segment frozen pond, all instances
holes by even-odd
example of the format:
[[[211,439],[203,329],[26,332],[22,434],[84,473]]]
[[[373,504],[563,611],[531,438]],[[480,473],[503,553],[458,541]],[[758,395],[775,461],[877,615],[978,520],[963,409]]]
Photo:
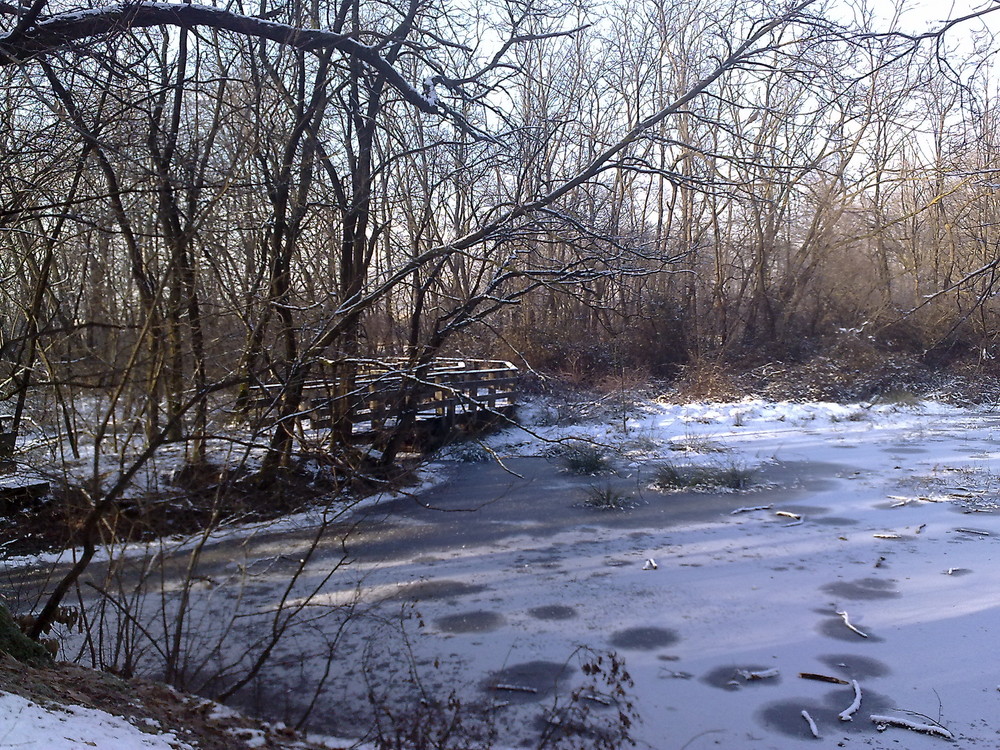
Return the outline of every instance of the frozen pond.
[[[646,406],[629,424],[538,427],[534,436],[512,430],[489,441],[504,463],[443,461],[434,468],[439,483],[415,496],[400,496],[337,519],[309,559],[303,552],[312,532],[307,528],[208,544],[190,599],[188,646],[192,683],[259,647],[289,608],[303,603],[265,668],[239,695],[241,703],[277,718],[296,720],[311,704],[310,730],[342,736],[362,736],[370,725],[368,691],[391,700],[444,697],[453,690],[465,701],[503,702],[497,717],[505,728],[500,744],[516,745],[519,735],[543,726],[547,707],[585,680],[573,652],[580,645],[621,655],[635,684],[629,691],[641,721],[632,729],[641,746],[656,748],[936,747],[945,740],[898,727],[879,733],[870,716],[887,714],[929,726],[939,721],[966,747],[994,748],[1000,740],[1000,668],[993,657],[993,637],[1000,624],[1000,578],[994,575],[1000,530],[995,512],[1000,425],[994,415],[934,405],[873,407],[747,403],[731,405]],[[663,491],[650,487],[658,467],[664,464],[755,467],[753,492]],[[544,440],[574,435],[596,440],[613,454],[615,473],[596,477],[569,474]],[[626,509],[599,510],[586,504],[596,489],[630,500]],[[837,717],[853,702],[855,679],[862,693],[861,707],[848,722]],[[304,575],[290,592],[282,583],[300,566]],[[847,685],[802,678],[800,672],[839,678]],[[168,582],[162,594],[176,607],[177,586]],[[813,739],[802,711],[807,710],[823,740]],[[595,716],[614,711],[595,701]]]

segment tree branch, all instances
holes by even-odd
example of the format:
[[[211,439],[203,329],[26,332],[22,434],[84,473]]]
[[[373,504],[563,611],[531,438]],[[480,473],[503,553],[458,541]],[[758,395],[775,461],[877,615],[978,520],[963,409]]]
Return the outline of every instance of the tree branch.
[[[204,27],[271,41],[293,48],[312,51],[336,50],[349,57],[359,59],[383,76],[405,101],[427,114],[442,114],[441,109],[409,84],[397,70],[372,47],[362,44],[350,35],[321,30],[300,28],[255,17],[236,14],[219,8],[189,4],[144,2],[137,4],[119,4],[91,10],[60,13],[41,20],[27,28],[22,28],[0,35],[0,65],[22,65],[36,58],[82,41],[93,40],[134,29],[167,26],[186,28]]]

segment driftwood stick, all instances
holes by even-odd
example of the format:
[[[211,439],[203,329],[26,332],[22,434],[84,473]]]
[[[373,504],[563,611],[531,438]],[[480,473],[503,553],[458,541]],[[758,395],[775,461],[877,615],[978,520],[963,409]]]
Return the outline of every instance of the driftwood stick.
[[[742,669],[737,670],[737,675],[746,681],[760,680],[774,678],[778,677],[781,674],[777,668],[772,668],[770,669],[753,671]]]
[[[806,722],[813,737],[818,739],[822,737],[821,736],[815,723],[811,716],[807,710],[802,710],[801,715]]]
[[[859,684],[856,680],[852,680],[852,685],[854,689],[855,696],[853,701],[850,706],[839,714],[839,719],[842,721],[852,721],[853,714],[857,712],[860,708],[862,699],[862,693]]]
[[[919,723],[906,718],[883,715],[871,715],[870,717],[878,730],[882,731],[889,726],[904,728],[919,732],[944,738],[944,739],[953,740],[954,736],[950,731],[940,725]]]
[[[533,694],[539,693],[537,689],[532,687],[503,683],[499,683],[494,686],[494,690],[501,691],[519,692]]]
[[[849,681],[833,676],[824,675],[815,673],[804,672],[800,672],[799,675],[800,678],[813,680],[843,685],[847,685],[851,684]]]
[[[848,615],[847,611],[839,611],[835,613],[840,616],[844,622],[845,626],[860,636],[867,639],[869,636],[854,626],[850,621]]]

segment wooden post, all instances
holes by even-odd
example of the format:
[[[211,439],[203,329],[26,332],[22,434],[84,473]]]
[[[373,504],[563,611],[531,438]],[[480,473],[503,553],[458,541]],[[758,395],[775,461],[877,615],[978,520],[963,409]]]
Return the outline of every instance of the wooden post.
[[[12,456],[14,452],[16,441],[16,432],[5,430],[4,422],[9,421],[13,421],[13,417],[8,415],[0,415],[0,458],[8,458]]]

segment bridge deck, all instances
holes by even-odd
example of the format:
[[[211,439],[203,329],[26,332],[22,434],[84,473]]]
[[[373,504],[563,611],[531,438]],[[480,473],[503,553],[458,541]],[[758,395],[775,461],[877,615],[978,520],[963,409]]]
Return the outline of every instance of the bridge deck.
[[[437,420],[450,424],[480,416],[510,413],[515,405],[518,369],[506,360],[438,359],[421,378],[405,367],[407,361],[400,359],[360,360],[351,364],[357,368],[352,388],[346,389],[338,378],[332,377],[307,383],[303,391],[304,403],[299,416],[309,420],[312,428],[330,428],[340,419],[349,421],[355,434],[392,428],[402,416],[408,398],[417,420],[423,422]],[[277,384],[259,385],[253,404],[259,412],[271,410],[280,398],[281,386]]]

